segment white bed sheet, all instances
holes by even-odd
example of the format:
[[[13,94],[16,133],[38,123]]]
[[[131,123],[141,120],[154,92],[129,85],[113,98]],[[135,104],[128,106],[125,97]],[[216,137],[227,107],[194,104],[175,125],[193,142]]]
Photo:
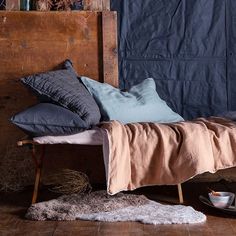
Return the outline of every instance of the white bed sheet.
[[[39,144],[70,144],[89,145],[103,145],[103,136],[104,134],[100,128],[93,128],[95,129],[88,130],[78,133],[72,135],[56,136],[47,136],[37,137],[33,138],[34,141]]]

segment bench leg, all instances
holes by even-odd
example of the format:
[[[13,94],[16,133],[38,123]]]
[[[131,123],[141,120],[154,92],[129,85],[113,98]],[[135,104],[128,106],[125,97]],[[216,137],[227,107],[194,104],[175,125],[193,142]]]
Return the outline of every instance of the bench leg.
[[[41,179],[42,168],[43,160],[45,153],[45,146],[42,147],[42,151],[41,155],[37,159],[35,146],[33,143],[32,148],[32,157],[35,163],[35,169],[36,167],[35,176],[35,180],[33,193],[32,200],[32,204],[36,203],[38,194],[39,186]]]
[[[41,168],[38,168],[36,169],[35,180],[33,193],[32,200],[32,204],[36,203],[38,194],[40,180],[41,174]]]
[[[182,188],[181,184],[176,185],[178,186],[178,190],[179,202],[181,204],[183,204],[184,200],[183,202],[183,195]]]

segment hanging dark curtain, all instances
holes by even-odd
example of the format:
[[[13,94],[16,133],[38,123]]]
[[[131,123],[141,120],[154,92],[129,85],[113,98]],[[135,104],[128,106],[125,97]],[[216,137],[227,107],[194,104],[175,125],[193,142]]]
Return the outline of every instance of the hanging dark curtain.
[[[223,111],[236,109],[236,0],[230,0],[121,0],[112,0],[111,4],[113,10],[117,10],[119,14],[119,64],[120,86],[122,88],[128,89],[133,85],[138,83],[146,78],[151,77],[155,79],[158,93],[172,108],[186,119],[190,119],[202,116],[216,115]]]

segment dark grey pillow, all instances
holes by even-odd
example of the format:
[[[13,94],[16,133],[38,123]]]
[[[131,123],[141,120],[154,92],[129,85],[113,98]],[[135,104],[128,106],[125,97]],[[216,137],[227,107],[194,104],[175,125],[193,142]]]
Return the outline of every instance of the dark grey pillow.
[[[97,124],[100,120],[101,116],[99,109],[94,99],[81,82],[78,78],[77,73],[73,70],[72,64],[70,60],[66,60],[64,64],[64,69],[60,70],[52,71],[44,73],[35,74],[21,79],[21,81],[39,95],[40,100],[45,102],[45,100],[53,102],[67,108],[73,112],[78,114],[81,118],[81,119],[85,121],[88,126]]]
[[[40,103],[25,110],[15,115],[11,118],[11,122],[20,128],[28,134],[35,137],[37,136],[54,135],[64,135],[76,133],[80,132],[88,128],[85,122],[76,114],[67,109],[57,105],[48,103]]]

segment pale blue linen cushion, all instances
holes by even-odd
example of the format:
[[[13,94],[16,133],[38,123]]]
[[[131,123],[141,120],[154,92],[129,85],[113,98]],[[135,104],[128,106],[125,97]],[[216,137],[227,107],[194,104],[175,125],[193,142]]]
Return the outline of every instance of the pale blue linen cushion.
[[[103,120],[117,120],[125,124],[127,123],[142,122],[150,122],[169,123],[174,122],[183,121],[182,117],[173,111],[171,109],[159,96],[156,91],[156,86],[154,81],[151,77],[145,80],[139,84],[132,87],[128,92],[124,92],[108,84],[104,83],[100,83],[86,77],[81,77],[81,80],[86,87],[93,96],[99,106],[101,114],[102,114]]]

